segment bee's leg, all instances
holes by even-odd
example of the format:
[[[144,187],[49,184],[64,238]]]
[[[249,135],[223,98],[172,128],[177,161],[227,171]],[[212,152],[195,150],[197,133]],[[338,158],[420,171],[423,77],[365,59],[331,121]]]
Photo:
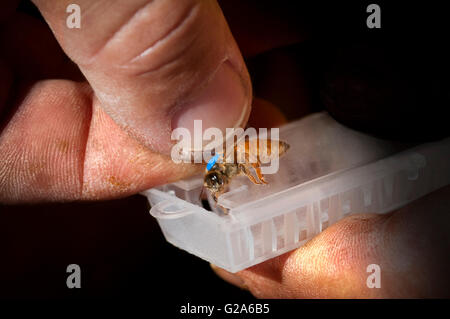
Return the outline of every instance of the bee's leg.
[[[229,214],[229,210],[226,208],[220,205],[218,205],[221,209],[224,214],[227,215]]]
[[[219,192],[214,192],[212,195],[215,203],[214,204],[216,208],[220,208],[221,211],[226,215],[228,215],[229,211],[228,209],[218,204],[218,197],[224,192],[222,191],[217,191]]]
[[[251,164],[255,171],[257,176],[258,176],[259,180],[264,184],[269,184],[265,181],[264,176],[261,171],[261,169],[259,163],[251,163]]]
[[[218,200],[218,198],[219,196],[223,194],[224,190],[219,191],[213,192],[212,191],[213,198],[215,202],[216,204]]]
[[[241,164],[240,167],[240,171],[246,176],[255,184],[261,184],[261,182],[257,181],[253,175],[251,173],[246,165]]]

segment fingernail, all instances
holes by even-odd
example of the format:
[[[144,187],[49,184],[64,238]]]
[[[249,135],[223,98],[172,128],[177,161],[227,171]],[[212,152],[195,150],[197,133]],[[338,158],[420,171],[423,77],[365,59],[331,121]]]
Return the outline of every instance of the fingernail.
[[[251,96],[250,88],[240,76],[232,67],[230,62],[226,61],[218,69],[212,79],[193,99],[193,100],[182,106],[172,119],[172,129],[179,128],[187,128],[192,134],[194,131],[194,120],[202,120],[202,131],[210,127],[219,128],[224,134],[227,128],[231,128],[244,126],[248,118],[250,110]]]

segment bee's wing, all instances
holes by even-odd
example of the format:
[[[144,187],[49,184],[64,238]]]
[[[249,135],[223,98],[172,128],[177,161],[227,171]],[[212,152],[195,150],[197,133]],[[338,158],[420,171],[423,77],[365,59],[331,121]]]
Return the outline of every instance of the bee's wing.
[[[253,139],[248,139],[239,141],[234,147],[233,149],[236,163],[245,163],[243,162],[251,163],[256,163],[258,160],[258,138],[251,138]]]
[[[242,163],[246,162],[255,163],[259,161],[263,163],[267,163],[274,158],[282,156],[290,148],[288,143],[278,140],[254,138],[238,142],[231,147],[227,148],[224,142],[221,150],[216,150],[214,155],[218,154],[221,162],[223,160],[228,163]],[[203,164],[208,164],[210,158],[203,155],[205,154],[209,154],[196,151],[190,151],[190,155],[193,163],[196,157],[201,160]]]
[[[289,144],[283,141],[278,140],[266,139],[254,139],[246,141],[240,145],[236,146],[237,154],[241,154],[244,153],[247,159],[252,163],[256,162],[267,163],[276,158],[281,156],[286,153],[289,148]]]

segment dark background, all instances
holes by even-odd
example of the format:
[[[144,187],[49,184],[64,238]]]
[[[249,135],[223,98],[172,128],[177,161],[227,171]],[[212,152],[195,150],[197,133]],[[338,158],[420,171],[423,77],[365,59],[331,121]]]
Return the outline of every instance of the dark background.
[[[255,12],[288,24],[290,28],[306,28],[311,35],[302,43],[276,49],[247,58],[256,96],[262,97],[280,106],[290,120],[326,108],[337,119],[345,124],[385,138],[420,141],[436,139],[448,135],[448,118],[445,113],[450,101],[448,73],[449,69],[447,44],[448,38],[446,8],[429,2],[388,4],[381,1],[373,1],[381,6],[382,30],[368,30],[366,24],[368,1],[353,1],[315,2],[314,6],[297,1],[247,1],[252,11],[238,11],[234,9],[236,1],[220,1],[233,33]],[[142,297],[158,296],[158,300],[227,299],[252,299],[251,294],[227,284],[213,274],[208,263],[167,243],[162,235],[156,222],[150,215],[146,199],[138,194],[128,198],[102,202],[0,206],[0,298],[30,297],[34,298],[129,297]],[[73,263],[80,265],[82,288],[69,290],[66,285],[66,266]],[[39,17],[33,6],[24,0],[19,9]]]
[[[45,298],[50,297],[62,298],[73,297],[137,297],[142,298],[157,296],[158,300],[182,300],[226,297],[241,298],[251,298],[249,294],[226,283],[213,274],[208,263],[173,246],[166,242],[155,219],[148,213],[148,205],[145,197],[137,195],[124,199],[104,202],[2,207],[0,215],[0,249],[1,253],[0,276],[0,298],[29,297]],[[81,267],[81,289],[68,289],[66,285],[66,267],[73,262]]]

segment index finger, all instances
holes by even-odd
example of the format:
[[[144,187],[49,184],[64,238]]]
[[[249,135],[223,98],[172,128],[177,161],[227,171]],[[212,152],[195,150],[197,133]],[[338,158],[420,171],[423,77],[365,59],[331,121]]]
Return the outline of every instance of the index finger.
[[[225,280],[246,289],[259,298],[428,298],[449,298],[448,284],[450,276],[447,270],[450,264],[448,253],[450,246],[450,237],[448,230],[450,219],[448,212],[450,205],[450,186],[448,186],[387,215],[365,214],[353,215],[330,227],[298,249],[234,274],[213,266],[216,273]],[[367,283],[369,277],[368,266],[374,264],[380,266],[380,287],[376,289],[370,288]]]

